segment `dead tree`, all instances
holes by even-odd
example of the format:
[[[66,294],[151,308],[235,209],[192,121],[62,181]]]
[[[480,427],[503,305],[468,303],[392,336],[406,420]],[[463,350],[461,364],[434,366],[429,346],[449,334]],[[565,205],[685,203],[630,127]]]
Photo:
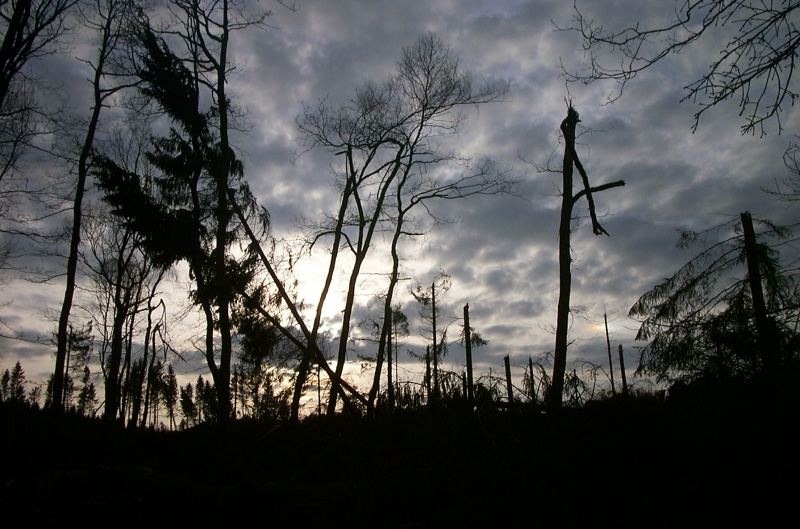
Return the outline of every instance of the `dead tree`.
[[[743,121],[741,133],[764,133],[766,123],[775,117],[779,132],[782,128],[781,112],[792,106],[798,96],[794,74],[800,37],[797,24],[798,3],[793,1],[765,2],[714,0],[692,0],[678,3],[670,17],[649,24],[636,22],[617,29],[586,16],[576,6],[573,26],[566,28],[580,34],[588,68],[579,72],[565,72],[568,81],[579,81],[586,84],[599,80],[611,80],[617,82],[617,90],[608,95],[610,100],[619,99],[628,82],[656,64],[693,46],[708,50],[709,55],[703,72],[682,82],[685,92],[682,101],[693,101],[699,108],[694,115],[694,130],[705,112],[720,103],[733,100]]]
[[[624,181],[615,181],[595,187],[591,186],[586,172],[577,154],[575,146],[576,128],[580,120],[578,112],[570,105],[566,117],[561,124],[565,145],[562,173],[563,178],[562,201],[559,230],[559,293],[552,383],[548,397],[549,404],[553,409],[561,407],[567,356],[567,336],[569,324],[569,308],[571,289],[571,262],[570,243],[572,212],[574,205],[585,196],[587,201],[594,235],[608,235],[607,231],[602,227],[597,218],[593,194],[608,189],[625,185]],[[573,195],[573,175],[574,167],[578,169],[584,188]]]
[[[608,358],[609,362],[609,371],[611,386],[612,395],[616,395],[614,376],[612,356],[611,349],[607,318],[607,314],[604,312],[604,322],[607,345]]]
[[[778,350],[771,322],[768,317],[762,284],[762,278],[759,263],[760,259],[753,224],[752,218],[749,212],[744,212],[740,214],[744,241],[744,251],[747,263],[748,272],[747,277],[751,295],[754,317],[756,325],[757,343],[764,371],[767,375],[774,374],[776,364],[775,359]]]
[[[436,138],[457,132],[463,119],[460,108],[498,100],[507,92],[507,83],[474,84],[470,76],[461,70],[450,50],[434,35],[426,35],[404,50],[396,74],[383,83],[371,83],[359,89],[352,104],[335,109],[322,104],[308,109],[300,120],[300,128],[310,143],[327,149],[342,160],[341,173],[342,181],[338,215],[319,226],[314,238],[314,245],[324,236],[332,236],[328,278],[341,263],[338,257],[341,249],[353,255],[342,315],[334,378],[329,399],[328,413],[335,412],[351,329],[351,320],[355,293],[376,231],[383,230],[387,223],[395,223],[393,250],[400,235],[410,235],[402,226],[404,217],[410,208],[428,199],[462,196],[466,193],[465,183],[454,189],[451,182],[436,182],[425,178],[431,167],[457,158],[454,154],[441,151]],[[397,278],[398,257],[395,251],[384,313],[384,337],[379,341],[378,364],[383,360],[391,312],[390,305]],[[302,364],[296,384],[296,394],[300,391],[305,375]],[[319,315],[327,297],[327,290],[323,290],[316,308]]]
[[[465,304],[463,311],[464,319],[464,337],[466,360],[466,395],[469,402],[472,403],[474,399],[473,372],[471,338],[471,330],[469,322],[469,305]]]
[[[621,376],[622,382],[622,392],[625,397],[628,393],[628,388],[625,369],[624,361],[623,348],[621,344],[619,344],[618,348]]]
[[[513,404],[513,387],[512,383],[510,363],[510,358],[508,354],[504,358],[504,363],[506,380],[507,392],[507,396],[509,404]]]

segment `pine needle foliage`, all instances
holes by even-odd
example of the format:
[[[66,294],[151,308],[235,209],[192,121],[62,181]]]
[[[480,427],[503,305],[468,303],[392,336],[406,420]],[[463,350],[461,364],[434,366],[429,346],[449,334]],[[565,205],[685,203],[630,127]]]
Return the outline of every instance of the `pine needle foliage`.
[[[708,376],[717,378],[738,377],[749,378],[763,368],[757,349],[751,294],[748,285],[744,238],[738,216],[729,221],[702,232],[682,231],[677,247],[685,248],[702,245],[706,246],[676,272],[642,295],[630,309],[629,316],[641,322],[635,339],[650,342],[642,348],[637,374],[653,375],[659,380]],[[796,353],[796,321],[799,315],[797,284],[793,275],[794,269],[782,263],[778,248],[794,241],[791,230],[762,219],[753,219],[759,229],[756,236],[758,261],[770,323],[775,330],[784,360]]]

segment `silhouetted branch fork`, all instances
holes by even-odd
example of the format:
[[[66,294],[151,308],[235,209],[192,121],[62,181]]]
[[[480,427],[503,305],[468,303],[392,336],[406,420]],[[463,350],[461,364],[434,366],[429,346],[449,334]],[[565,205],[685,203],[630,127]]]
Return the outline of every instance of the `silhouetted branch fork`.
[[[619,98],[630,80],[668,56],[676,54],[703,39],[714,42],[721,27],[733,28],[716,46],[716,57],[699,77],[684,86],[686,94],[682,101],[692,100],[701,107],[694,115],[692,130],[696,130],[701,115],[718,103],[738,97],[739,115],[743,117],[742,133],[753,132],[759,126],[764,134],[764,122],[775,117],[780,131],[782,126],[780,113],[798,97],[793,81],[796,66],[795,59],[800,40],[795,20],[799,5],[797,1],[767,2],[732,2],[724,0],[692,0],[681,3],[673,18],[664,23],[644,28],[638,24],[618,30],[609,30],[587,18],[575,7],[575,23],[570,27],[557,29],[578,32],[588,62],[586,71],[571,73],[562,65],[569,82],[580,81],[586,84],[603,79],[618,81],[618,87],[609,96],[610,102]],[[607,63],[607,57],[615,57],[613,61]]]
[[[359,392],[342,378],[337,376],[328,364],[324,356],[315,343],[311,343],[311,348],[301,341],[274,316],[256,302],[246,292],[240,291],[242,297],[248,302],[269,322],[273,325],[291,342],[301,351],[306,351],[310,348],[312,353],[317,359],[317,363],[325,372],[331,380],[336,380],[340,386],[346,390],[361,403],[366,405],[367,401]],[[350,404],[349,397],[346,393],[342,393],[341,396],[346,405]]]
[[[595,235],[608,234],[597,219],[592,193],[625,185],[623,181],[612,182],[595,187],[591,186],[586,172],[578,157],[575,147],[576,128],[580,120],[578,112],[568,103],[567,115],[561,123],[560,128],[564,138],[565,146],[562,170],[562,201],[559,228],[559,292],[553,367],[552,385],[546,398],[550,407],[556,409],[561,407],[565,383],[567,349],[570,344],[568,338],[571,286],[571,266],[572,262],[570,242],[572,211],[576,202],[585,195],[587,199]],[[575,167],[579,170],[584,189],[573,195],[573,179]]]
[[[570,137],[565,134],[566,148],[565,157],[570,157],[573,164],[580,174],[584,186],[583,190],[573,197],[573,204],[576,202],[579,196],[585,195],[587,199],[594,235],[600,235],[602,234],[609,235],[607,231],[602,227],[597,218],[593,195],[593,189],[589,182],[588,176],[581,162],[575,149],[575,125],[580,120],[577,116],[577,112],[575,112],[575,123],[568,129],[571,133]],[[572,119],[569,115],[567,120]]]
[[[619,180],[612,182],[589,188],[591,193],[595,193],[609,189],[625,186],[625,180]],[[573,204],[575,203],[587,193],[586,188],[576,193],[573,198]]]

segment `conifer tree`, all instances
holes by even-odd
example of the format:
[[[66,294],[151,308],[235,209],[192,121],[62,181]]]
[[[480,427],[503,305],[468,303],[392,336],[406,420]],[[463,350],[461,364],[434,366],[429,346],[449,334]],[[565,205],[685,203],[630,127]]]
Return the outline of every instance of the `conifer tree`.
[[[20,361],[17,361],[10,374],[10,378],[7,395],[8,400],[18,402],[25,402],[25,374]]]
[[[267,213],[256,210],[252,196],[243,177],[243,165],[236,158],[227,139],[227,100],[220,88],[225,82],[226,67],[216,74],[223,76],[218,83],[210,83],[198,58],[185,62],[160,38],[152,31],[147,20],[141,20],[137,30],[138,57],[137,74],[142,81],[141,92],[158,104],[170,119],[172,126],[167,136],[153,139],[153,149],[146,154],[150,162],[159,172],[151,181],[143,176],[126,170],[108,158],[100,157],[96,160],[98,179],[114,212],[143,239],[143,246],[156,263],[167,268],[181,261],[187,261],[195,287],[191,293],[192,299],[202,310],[206,319],[205,356],[213,379],[220,419],[227,420],[231,411],[230,393],[231,347],[231,306],[236,300],[236,292],[242,291],[252,278],[253,255],[237,260],[231,254],[231,247],[241,235],[228,202],[231,193],[246,212],[251,222],[266,231]],[[187,19],[188,34],[183,35],[189,49],[199,54],[199,21]],[[211,87],[213,104],[202,111],[203,88]],[[219,337],[219,353],[215,355],[215,334]],[[203,16],[189,9],[187,16]]]
[[[85,366],[83,370],[83,375],[81,379],[81,388],[78,394],[76,410],[78,414],[86,416],[94,416],[94,410],[97,404],[96,391],[94,384],[91,380],[91,373],[89,367]]]

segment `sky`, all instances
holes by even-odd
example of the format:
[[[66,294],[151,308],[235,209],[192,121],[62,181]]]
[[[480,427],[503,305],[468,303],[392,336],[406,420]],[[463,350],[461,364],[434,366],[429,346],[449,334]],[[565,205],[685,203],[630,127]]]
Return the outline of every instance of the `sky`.
[[[393,73],[401,50],[426,33],[435,32],[477,79],[503,79],[511,84],[506,100],[469,109],[459,135],[445,140],[467,158],[491,157],[519,181],[515,193],[438,203],[436,213],[449,222],[439,224],[423,223],[428,233],[404,245],[399,300],[412,323],[402,348],[419,351],[424,341],[409,287],[428,284],[442,269],[450,275],[452,287],[440,300],[452,341],[459,335],[461,307],[469,302],[471,324],[489,343],[474,353],[477,372],[500,371],[508,354],[518,380],[528,359],[553,350],[558,284],[557,238],[562,175],[538,170],[550,161],[558,168],[563,151],[558,132],[568,99],[580,113],[583,127],[577,150],[594,186],[622,179],[627,185],[597,194],[594,200],[609,237],[595,237],[589,227],[585,200],[574,209],[581,217],[572,234],[573,259],[572,320],[568,365],[579,370],[583,361],[607,365],[603,315],[607,312],[611,346],[623,345],[630,378],[637,361],[636,322],[626,315],[640,295],[671,274],[694,253],[676,247],[679,228],[701,230],[726,221],[746,210],[779,223],[794,224],[798,208],[763,191],[790,175],[781,161],[798,128],[799,113],[792,107],[782,114],[783,133],[770,123],[765,136],[741,135],[736,105],[722,104],[705,114],[696,132],[691,131],[696,105],[681,101],[686,83],[696,78],[713,57],[715,42],[698,41],[697,45],[665,60],[632,81],[618,100],[608,105],[614,84],[566,84],[562,68],[576,72],[586,65],[578,34],[555,29],[572,24],[572,2],[451,0],[397,2],[392,0],[298,0],[296,11],[274,3],[267,27],[240,32],[232,39],[231,52],[236,67],[228,82],[233,102],[245,113],[245,126],[232,137],[243,159],[246,177],[261,204],[270,211],[274,235],[287,242],[303,235],[303,219],[314,219],[333,210],[335,157],[322,149],[309,149],[296,124],[303,107],[324,99],[332,105],[346,103],[363,82],[380,82]],[[6,274],[0,299],[0,318],[8,327],[0,334],[47,338],[53,332],[64,285],[57,280],[40,286]],[[59,78],[59,96],[78,117],[88,110],[87,71],[75,57],[91,51],[91,42],[78,32],[71,37],[66,50],[34,66],[41,75]],[[609,28],[662,22],[675,6],[669,1],[600,0],[577,3],[587,16]],[[30,380],[44,382],[53,366],[53,347],[0,338],[0,370],[21,359]],[[300,294],[310,301],[317,297],[325,264],[324,250],[318,250],[299,263]],[[173,330],[173,345],[182,343],[190,362],[178,371],[195,375],[202,370],[202,361],[189,344],[199,328],[186,323]],[[367,318],[378,287],[376,276],[367,274],[358,292],[355,320]],[[184,268],[178,268],[166,293],[176,314],[187,305],[181,293],[189,282]],[[464,363],[463,349],[455,343],[443,363],[458,372]],[[369,272],[386,272],[385,244],[377,244]],[[423,367],[407,355],[400,355],[407,376]],[[338,308],[334,302],[325,312],[327,328],[335,328]],[[334,287],[334,297],[343,295],[343,270]],[[32,165],[30,179],[52,173]],[[368,350],[356,343],[350,356]]]

